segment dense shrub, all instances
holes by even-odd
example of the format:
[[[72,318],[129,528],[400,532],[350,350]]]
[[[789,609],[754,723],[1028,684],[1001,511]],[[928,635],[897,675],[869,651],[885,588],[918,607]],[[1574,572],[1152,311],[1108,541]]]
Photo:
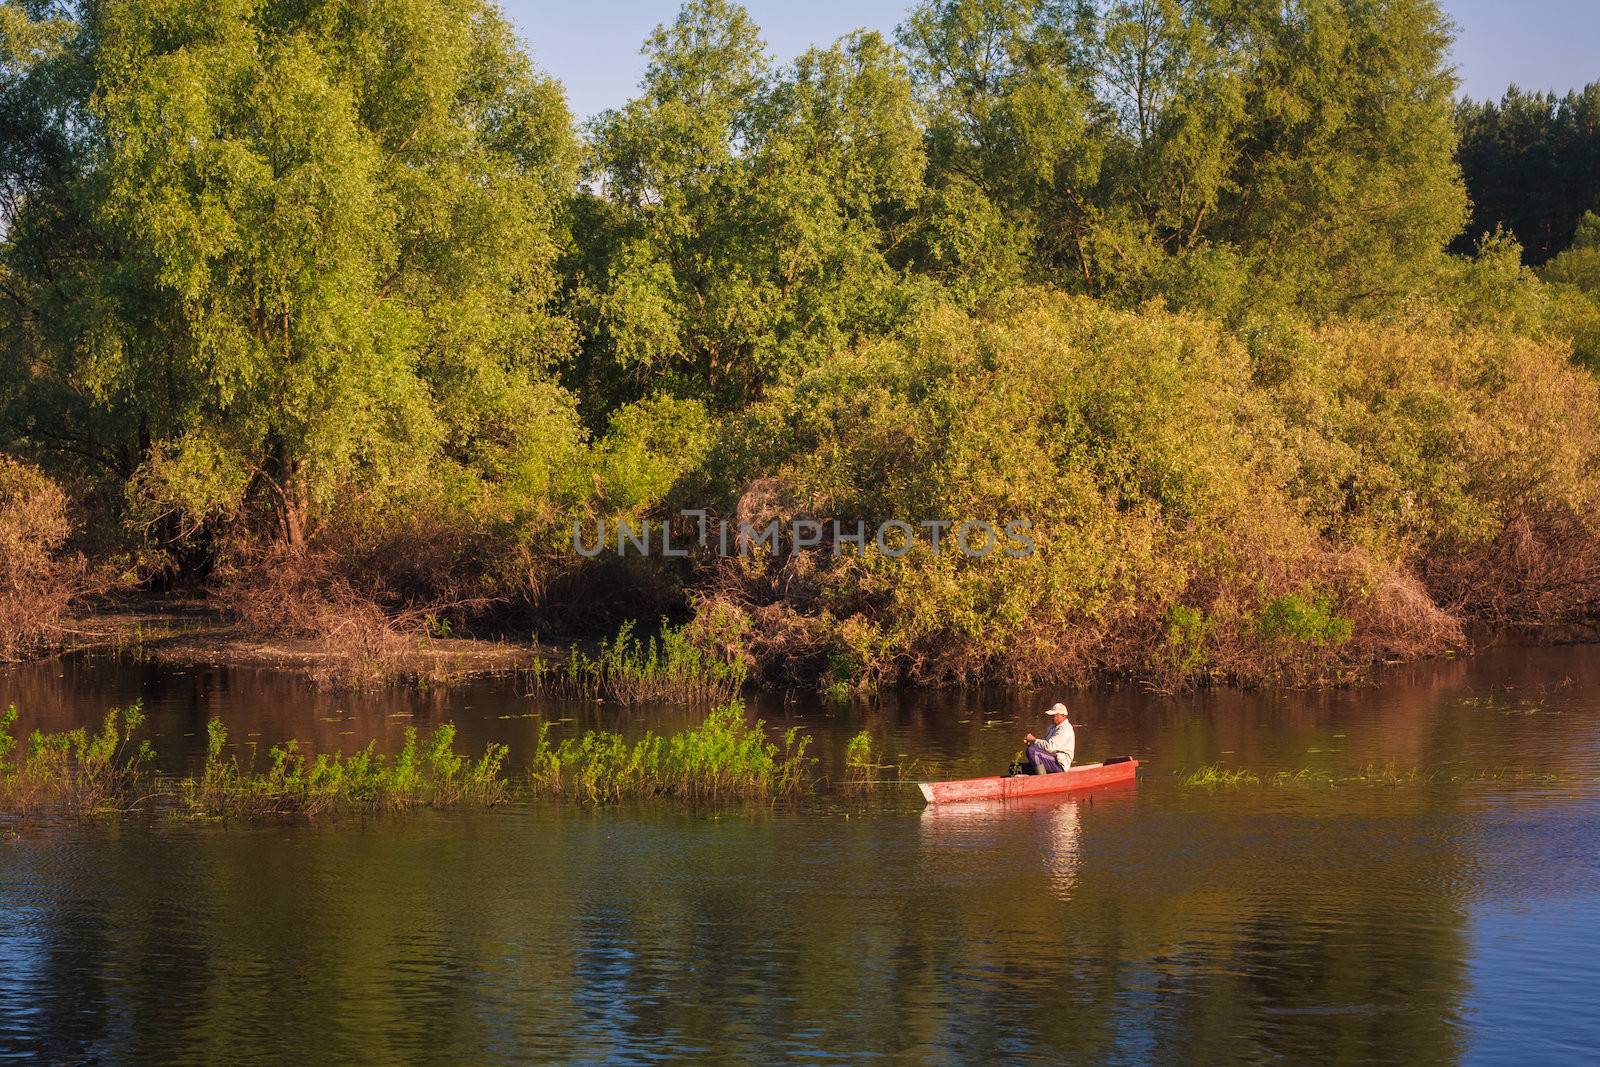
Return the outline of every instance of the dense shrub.
[[[61,636],[67,610],[73,599],[87,590],[84,560],[63,550],[71,529],[67,513],[67,498],[60,488],[35,468],[0,454],[0,660],[10,660],[57,644]]]
[[[1580,220],[1571,247],[1547,263],[1539,274],[1548,283],[1549,303],[1547,318],[1556,335],[1571,339],[1575,361],[1593,373],[1600,373],[1600,214],[1590,211]]]
[[[936,312],[905,340],[873,343],[840,354],[755,410],[735,435],[754,472],[777,473],[796,512],[875,527],[886,519],[1030,520],[1037,550],[1030,558],[934,553],[923,537],[902,560],[848,549],[722,562],[701,603],[771,677],[816,677],[846,666],[859,682],[992,678],[1065,683],[1112,671],[1169,686],[1199,679],[1334,678],[1379,659],[1441,650],[1461,641],[1460,623],[1476,602],[1450,588],[1450,566],[1538,516],[1567,515],[1572,558],[1545,564],[1565,577],[1596,541],[1595,494],[1600,485],[1600,393],[1555,347],[1428,322],[1389,326],[1351,321],[1239,342],[1205,319],[1032,292],[992,317]],[[1568,611],[1600,602],[1594,586],[1567,599]],[[1417,579],[1436,578],[1447,612]]]
[[[761,675],[848,691],[901,680],[1073,681],[1113,672],[1168,687],[1204,680],[1336,680],[1371,662],[1459,645],[1465,620],[1569,620],[1594,611],[1596,588],[1596,385],[1576,367],[1600,368],[1600,228],[1549,148],[1583,156],[1596,93],[1454,108],[1449,24],[1435,0],[1154,4],[921,0],[893,40],[862,31],[777,66],[747,12],[730,0],[693,0],[649,37],[641,96],[576,131],[558,85],[533,68],[500,12],[484,0],[422,0],[329,18],[293,4],[192,15],[190,3],[0,5],[0,120],[16,149],[0,163],[0,446],[43,457],[174,580],[203,579],[246,632],[315,640],[354,672],[383,671],[425,635],[482,625],[566,638],[693,610],[659,657],[633,649],[579,682],[637,696]],[[819,549],[745,559],[583,558],[568,531],[671,515],[681,504],[745,519],[888,521],[1029,521],[1034,555],[936,553],[924,537],[902,558]],[[63,553],[65,501],[36,471],[6,462],[0,480],[0,658],[51,645],[82,565]],[[1468,209],[1455,150],[1460,129],[1478,208],[1466,256],[1445,254]],[[1527,124],[1531,156],[1504,138]]]
[[[559,630],[567,594],[600,600],[605,579],[597,566],[577,575],[582,559],[570,549],[573,524],[627,518],[635,521],[704,458],[712,436],[705,409],[695,402],[656,396],[618,409],[604,432],[591,436],[563,418],[543,426],[559,440],[542,460],[529,462],[494,481],[449,465],[419,471],[380,505],[358,495],[326,513],[302,545],[243,528],[225,544],[209,586],[216,603],[251,635],[317,639],[357,674],[380,671],[404,658],[420,636],[528,626],[529,616],[542,628]],[[646,603],[623,594],[625,610],[638,611]]]

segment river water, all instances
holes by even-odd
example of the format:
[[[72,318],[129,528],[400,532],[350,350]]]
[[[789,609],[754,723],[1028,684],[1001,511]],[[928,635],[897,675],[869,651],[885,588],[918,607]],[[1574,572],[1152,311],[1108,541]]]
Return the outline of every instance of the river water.
[[[1124,753],[1145,761],[1136,786],[1024,805],[925,809],[913,786],[891,786],[759,810],[582,809],[554,804],[246,827],[163,820],[0,826],[0,1056],[65,1061],[576,1061],[732,1060],[1144,1063],[1278,1062],[1587,1063],[1600,1047],[1600,667],[1594,647],[1494,648],[1474,658],[1403,668],[1372,687],[1331,692],[1210,693],[1171,699],[1129,691],[1070,695],[1082,762]],[[0,673],[0,704],[17,703],[26,729],[95,722],[108,708],[143,699],[163,765],[175,771],[199,760],[207,718],[220,715],[241,744],[298,737],[319,748],[398,745],[404,725],[455,721],[462,750],[499,739],[524,752],[540,724],[676,727],[689,712],[562,705],[529,696],[514,678],[441,689],[332,694],[273,671],[167,669],[91,656]],[[967,777],[1003,766],[1054,694],[948,693],[891,697],[867,707],[772,699],[753,704],[769,725],[800,725],[818,739],[819,772],[835,777],[842,740],[863,727],[926,775]],[[1214,790],[1187,785],[1187,774],[1209,763],[1252,771],[1268,784]],[[1349,781],[1367,767],[1395,770],[1400,782]],[[1277,771],[1310,771],[1309,783],[1270,785]]]

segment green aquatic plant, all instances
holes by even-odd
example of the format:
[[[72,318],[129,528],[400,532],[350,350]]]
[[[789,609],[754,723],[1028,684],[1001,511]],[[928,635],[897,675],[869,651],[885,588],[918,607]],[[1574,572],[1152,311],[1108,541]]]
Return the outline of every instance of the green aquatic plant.
[[[844,773],[843,784],[846,790],[859,790],[884,784],[911,783],[927,776],[919,760],[909,758],[903,753],[896,755],[893,763],[889,763],[890,756],[872,737],[869,731],[863,729],[847,742],[844,753]]]
[[[150,745],[132,738],[145,722],[138,705],[109,714],[100,732],[34,733],[21,760],[13,759],[17,746],[10,730],[18,715],[11,707],[0,718],[0,811],[24,812],[46,807],[81,812],[152,806],[196,817],[243,819],[398,811],[417,807],[492,806],[518,795],[563,797],[588,803],[650,798],[685,801],[766,800],[796,793],[810,785],[809,737],[790,727],[778,742],[769,739],[763,722],[747,720],[743,704],[733,702],[713,710],[701,724],[664,736],[650,732],[632,743],[613,731],[592,731],[551,744],[548,723],[541,726],[525,777],[507,771],[508,747],[492,742],[476,760],[455,752],[456,727],[446,722],[425,735],[408,726],[400,750],[391,756],[376,752],[373,742],[355,754],[309,753],[295,740],[270,747],[260,768],[250,745],[247,758],[229,751],[227,730],[219,719],[208,722],[206,755],[199,773],[168,779],[152,773]]]
[[[18,711],[15,704],[10,704],[0,716],[0,784],[8,778],[11,769],[9,763],[11,753],[14,751],[16,742],[10,731],[18,717]]]
[[[1369,765],[1354,771],[1340,772],[1309,768],[1281,771],[1262,777],[1248,771],[1223,769],[1220,765],[1208,765],[1188,774],[1183,783],[1186,787],[1211,789],[1256,786],[1279,788],[1307,788],[1353,786],[1374,786],[1395,787],[1442,784],[1502,783],[1553,783],[1570,780],[1552,773],[1509,770],[1463,773],[1415,768]]]
[[[637,636],[631,619],[623,624],[614,637],[603,642],[594,658],[574,648],[563,670],[536,660],[532,674],[535,689],[553,695],[579,699],[603,699],[625,704],[656,702],[721,704],[736,698],[746,679],[745,664],[699,647],[683,628],[662,624],[659,634],[644,641]]]
[[[541,728],[527,778],[533,795],[558,795],[595,803],[655,797],[692,801],[766,800],[798,792],[807,782],[809,736],[801,736],[796,727],[785,731],[781,745],[768,739],[763,721],[748,722],[743,705],[735,701],[713,710],[703,723],[664,737],[650,732],[632,743],[611,731],[592,731],[551,745],[547,726]]]
[[[269,748],[267,768],[259,771],[226,753],[227,731],[219,719],[209,722],[207,755],[201,774],[178,782],[179,807],[187,814],[211,817],[315,816],[338,811],[394,811],[424,805],[439,807],[462,805],[487,806],[503,802],[509,793],[503,769],[507,747],[491,743],[482,757],[474,761],[454,753],[455,727],[447,722],[420,739],[415,727],[406,727],[402,749],[392,757],[375,753],[373,743],[354,755],[331,753],[307,755],[294,740]]]
[[[845,781],[848,786],[862,786],[870,784],[877,767],[872,738],[870,732],[864,729],[850,739],[845,748]]]
[[[1235,787],[1260,784],[1260,778],[1251,772],[1240,769],[1226,769],[1218,765],[1208,765],[1197,770],[1188,776],[1184,782],[1185,787],[1214,789]]]
[[[10,731],[18,718],[15,706],[9,707],[0,719],[0,807],[17,812],[49,807],[79,814],[125,809],[141,802],[147,792],[153,755],[147,740],[134,739],[146,721],[140,703],[108,712],[98,732],[80,728],[48,734],[35,730],[17,759],[17,742]]]

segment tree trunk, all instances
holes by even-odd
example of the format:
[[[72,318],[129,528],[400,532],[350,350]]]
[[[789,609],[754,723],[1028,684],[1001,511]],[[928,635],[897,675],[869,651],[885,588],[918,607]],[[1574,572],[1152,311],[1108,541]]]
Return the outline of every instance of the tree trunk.
[[[282,447],[274,447],[278,479],[277,484],[277,511],[282,542],[297,552],[304,548],[308,531],[309,509],[309,496],[300,462],[283,456]]]

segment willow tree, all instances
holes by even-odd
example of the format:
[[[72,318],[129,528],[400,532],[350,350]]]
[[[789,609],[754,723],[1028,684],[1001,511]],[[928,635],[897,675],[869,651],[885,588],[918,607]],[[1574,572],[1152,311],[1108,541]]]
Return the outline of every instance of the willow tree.
[[[554,476],[548,450],[576,438],[572,406],[552,383],[552,368],[571,348],[572,328],[553,310],[557,220],[576,179],[577,151],[560,87],[532,69],[496,8],[477,0],[282,3],[275,0],[105,0],[68,7],[7,0],[0,122],[24,133],[7,165],[5,355],[13,383],[5,412],[8,434],[33,450],[68,449],[131,481],[142,500],[192,520],[258,506],[270,511],[285,542],[302,544],[321,512],[338,499],[380,501],[418,478],[486,480],[536,497]]]
[[[1106,145],[1107,114],[1095,95],[1091,68],[1085,61],[1076,16],[1063,5],[1045,0],[927,0],[914,9],[899,32],[926,115],[931,199],[920,265],[937,274],[983,288],[982,275],[991,274],[996,285],[1026,274],[1093,289],[1088,242],[1099,216],[1093,197]]]
[[[1291,6],[1259,0],[1248,7],[1241,31],[1250,56],[1244,82],[1244,120],[1237,140],[1238,156],[1206,236],[1235,243],[1252,257],[1256,277],[1314,314],[1383,311],[1406,299],[1438,266],[1440,253],[1466,220],[1466,197],[1454,155],[1453,97],[1457,82],[1449,63],[1450,25],[1435,0],[1319,0]]]
[[[1386,306],[1414,290],[1463,221],[1465,203],[1455,163],[1448,24],[1433,0],[1310,0],[1292,5],[1266,0],[924,0],[901,31],[928,115],[932,186],[974,188],[972,217],[1004,229],[991,243],[1023,249],[1027,274],[1133,302],[1158,294],[1185,303],[1206,303],[1230,286],[1236,299],[1276,299],[1322,315]]]
[[[639,98],[598,118],[592,126],[591,196],[583,203],[577,235],[583,246],[573,271],[580,303],[588,312],[587,364],[596,395],[615,398],[663,384],[729,406],[751,399],[781,375],[895,317],[897,274],[887,257],[920,193],[924,157],[907,74],[899,57],[877,34],[858,33],[775,72],[749,14],[724,0],[691,0],[672,25],[658,27],[644,48],[649,61]]]

